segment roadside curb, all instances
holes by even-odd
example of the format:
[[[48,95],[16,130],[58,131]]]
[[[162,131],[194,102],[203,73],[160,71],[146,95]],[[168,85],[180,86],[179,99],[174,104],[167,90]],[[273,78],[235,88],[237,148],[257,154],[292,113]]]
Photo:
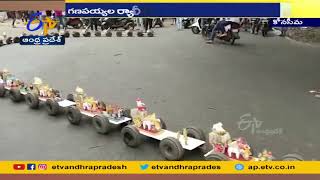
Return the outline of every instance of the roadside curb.
[[[319,44],[315,43],[311,43],[299,41],[294,39],[287,36],[284,38],[287,39],[287,40],[297,44],[302,45],[313,47],[315,48],[320,47],[320,42]]]

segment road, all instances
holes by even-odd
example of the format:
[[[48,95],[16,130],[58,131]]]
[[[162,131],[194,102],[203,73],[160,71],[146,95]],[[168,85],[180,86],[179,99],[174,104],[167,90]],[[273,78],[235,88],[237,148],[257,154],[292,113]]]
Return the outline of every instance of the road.
[[[38,76],[61,91],[65,95],[74,90],[77,85],[84,88],[86,93],[108,102],[134,107],[136,97],[143,98],[150,111],[155,112],[166,121],[169,130],[176,131],[188,126],[196,126],[209,133],[213,123],[222,122],[233,137],[244,136],[256,151],[261,151],[265,148],[272,151],[276,158],[288,153],[300,153],[308,160],[319,159],[320,100],[307,93],[310,89],[320,86],[319,56],[320,48],[297,43],[278,37],[265,38],[242,32],[241,39],[234,46],[218,43],[211,45],[205,44],[200,35],[193,35],[190,30],[178,31],[170,27],[156,30],[156,37],[152,38],[124,37],[67,39],[65,47],[37,47],[14,45],[0,47],[0,66],[8,68],[23,80],[31,81],[34,76]],[[0,160],[24,160],[162,160],[157,142],[146,139],[142,145],[135,149],[127,147],[120,138],[120,132],[116,131],[106,136],[97,134],[88,119],[79,126],[72,126],[63,115],[56,117],[48,117],[43,107],[35,111],[28,108],[25,103],[15,104],[6,98],[0,100],[0,145]],[[256,120],[260,126],[238,127],[241,116],[249,114],[251,120]],[[202,160],[200,152],[187,152],[184,158],[188,160]]]

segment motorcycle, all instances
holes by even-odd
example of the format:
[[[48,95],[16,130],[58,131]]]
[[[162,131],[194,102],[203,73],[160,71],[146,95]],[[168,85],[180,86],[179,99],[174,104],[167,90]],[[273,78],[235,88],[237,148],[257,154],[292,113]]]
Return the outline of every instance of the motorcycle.
[[[135,25],[134,20],[129,18],[103,18],[102,21],[101,26],[102,30],[109,29],[115,29],[122,28],[126,30],[130,29],[134,29]]]
[[[200,25],[201,25],[201,18],[196,18],[194,23],[190,26],[191,28],[191,32],[192,30],[193,34],[199,34],[201,32],[202,28]]]
[[[182,24],[184,28],[184,29],[188,29],[192,24],[193,18],[183,18],[182,20]]]
[[[201,30],[201,32],[204,39],[205,37],[205,40],[208,36],[212,31],[212,30],[216,25],[218,21],[218,19],[207,19],[205,22],[204,26]]]
[[[79,28],[83,27],[83,23],[80,18],[68,18],[66,22],[66,25],[69,26],[70,26],[76,29],[81,29]]]
[[[163,21],[159,18],[155,18],[153,21],[153,27],[152,25],[153,29],[155,26],[163,27],[164,25],[163,26]]]
[[[231,24],[230,24],[225,27],[227,35],[225,36],[221,36],[219,32],[215,31],[214,32],[212,40],[213,42],[215,38],[216,38],[223,41],[230,42],[232,46],[234,44],[236,39],[240,39],[239,32],[240,32],[240,28],[241,28],[240,24],[235,22],[231,22]]]

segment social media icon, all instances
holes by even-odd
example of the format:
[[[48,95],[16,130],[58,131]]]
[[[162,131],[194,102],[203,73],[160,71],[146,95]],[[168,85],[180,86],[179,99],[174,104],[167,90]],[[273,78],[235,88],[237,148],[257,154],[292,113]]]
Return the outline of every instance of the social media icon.
[[[148,169],[149,165],[147,164],[142,164],[144,165],[140,165],[140,169],[143,170],[144,170]]]
[[[45,164],[39,164],[38,166],[38,170],[47,170],[47,165]]]
[[[27,170],[36,170],[36,164],[27,164]]]
[[[16,170],[24,170],[25,168],[25,164],[13,164],[13,169]]]
[[[236,164],[235,167],[235,169],[240,171],[244,169],[244,165],[242,164]]]

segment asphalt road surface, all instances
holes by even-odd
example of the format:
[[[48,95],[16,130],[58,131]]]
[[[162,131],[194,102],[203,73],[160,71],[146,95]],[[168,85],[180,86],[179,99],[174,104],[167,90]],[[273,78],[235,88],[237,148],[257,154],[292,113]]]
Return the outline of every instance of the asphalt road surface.
[[[57,47],[21,46],[16,44],[0,48],[0,68],[8,68],[23,80],[31,81],[34,76],[40,77],[65,95],[73,91],[77,85],[84,88],[87,94],[112,103],[134,107],[136,97],[143,98],[150,111],[155,112],[165,120],[169,129],[175,131],[190,126],[202,128],[206,133],[210,132],[213,123],[222,122],[233,137],[244,136],[256,151],[261,151],[265,148],[272,151],[277,158],[289,153],[300,153],[308,160],[319,159],[320,101],[306,92],[320,86],[320,48],[297,43],[278,37],[265,38],[247,33],[241,33],[241,39],[233,46],[219,42],[212,45],[205,44],[200,35],[193,35],[189,29],[179,32],[172,28],[156,29],[156,37],[152,38],[124,37],[67,39],[65,46]],[[8,97],[0,100],[0,160],[7,160],[126,160],[162,160],[157,141],[146,139],[142,145],[135,149],[127,147],[123,142],[117,130],[108,135],[98,135],[88,119],[79,126],[70,125],[65,116],[49,117],[43,107],[38,110],[30,110],[25,103],[13,104]],[[199,151],[187,152],[184,159],[189,160],[199,160],[203,159]],[[245,117],[251,124],[240,123]]]

